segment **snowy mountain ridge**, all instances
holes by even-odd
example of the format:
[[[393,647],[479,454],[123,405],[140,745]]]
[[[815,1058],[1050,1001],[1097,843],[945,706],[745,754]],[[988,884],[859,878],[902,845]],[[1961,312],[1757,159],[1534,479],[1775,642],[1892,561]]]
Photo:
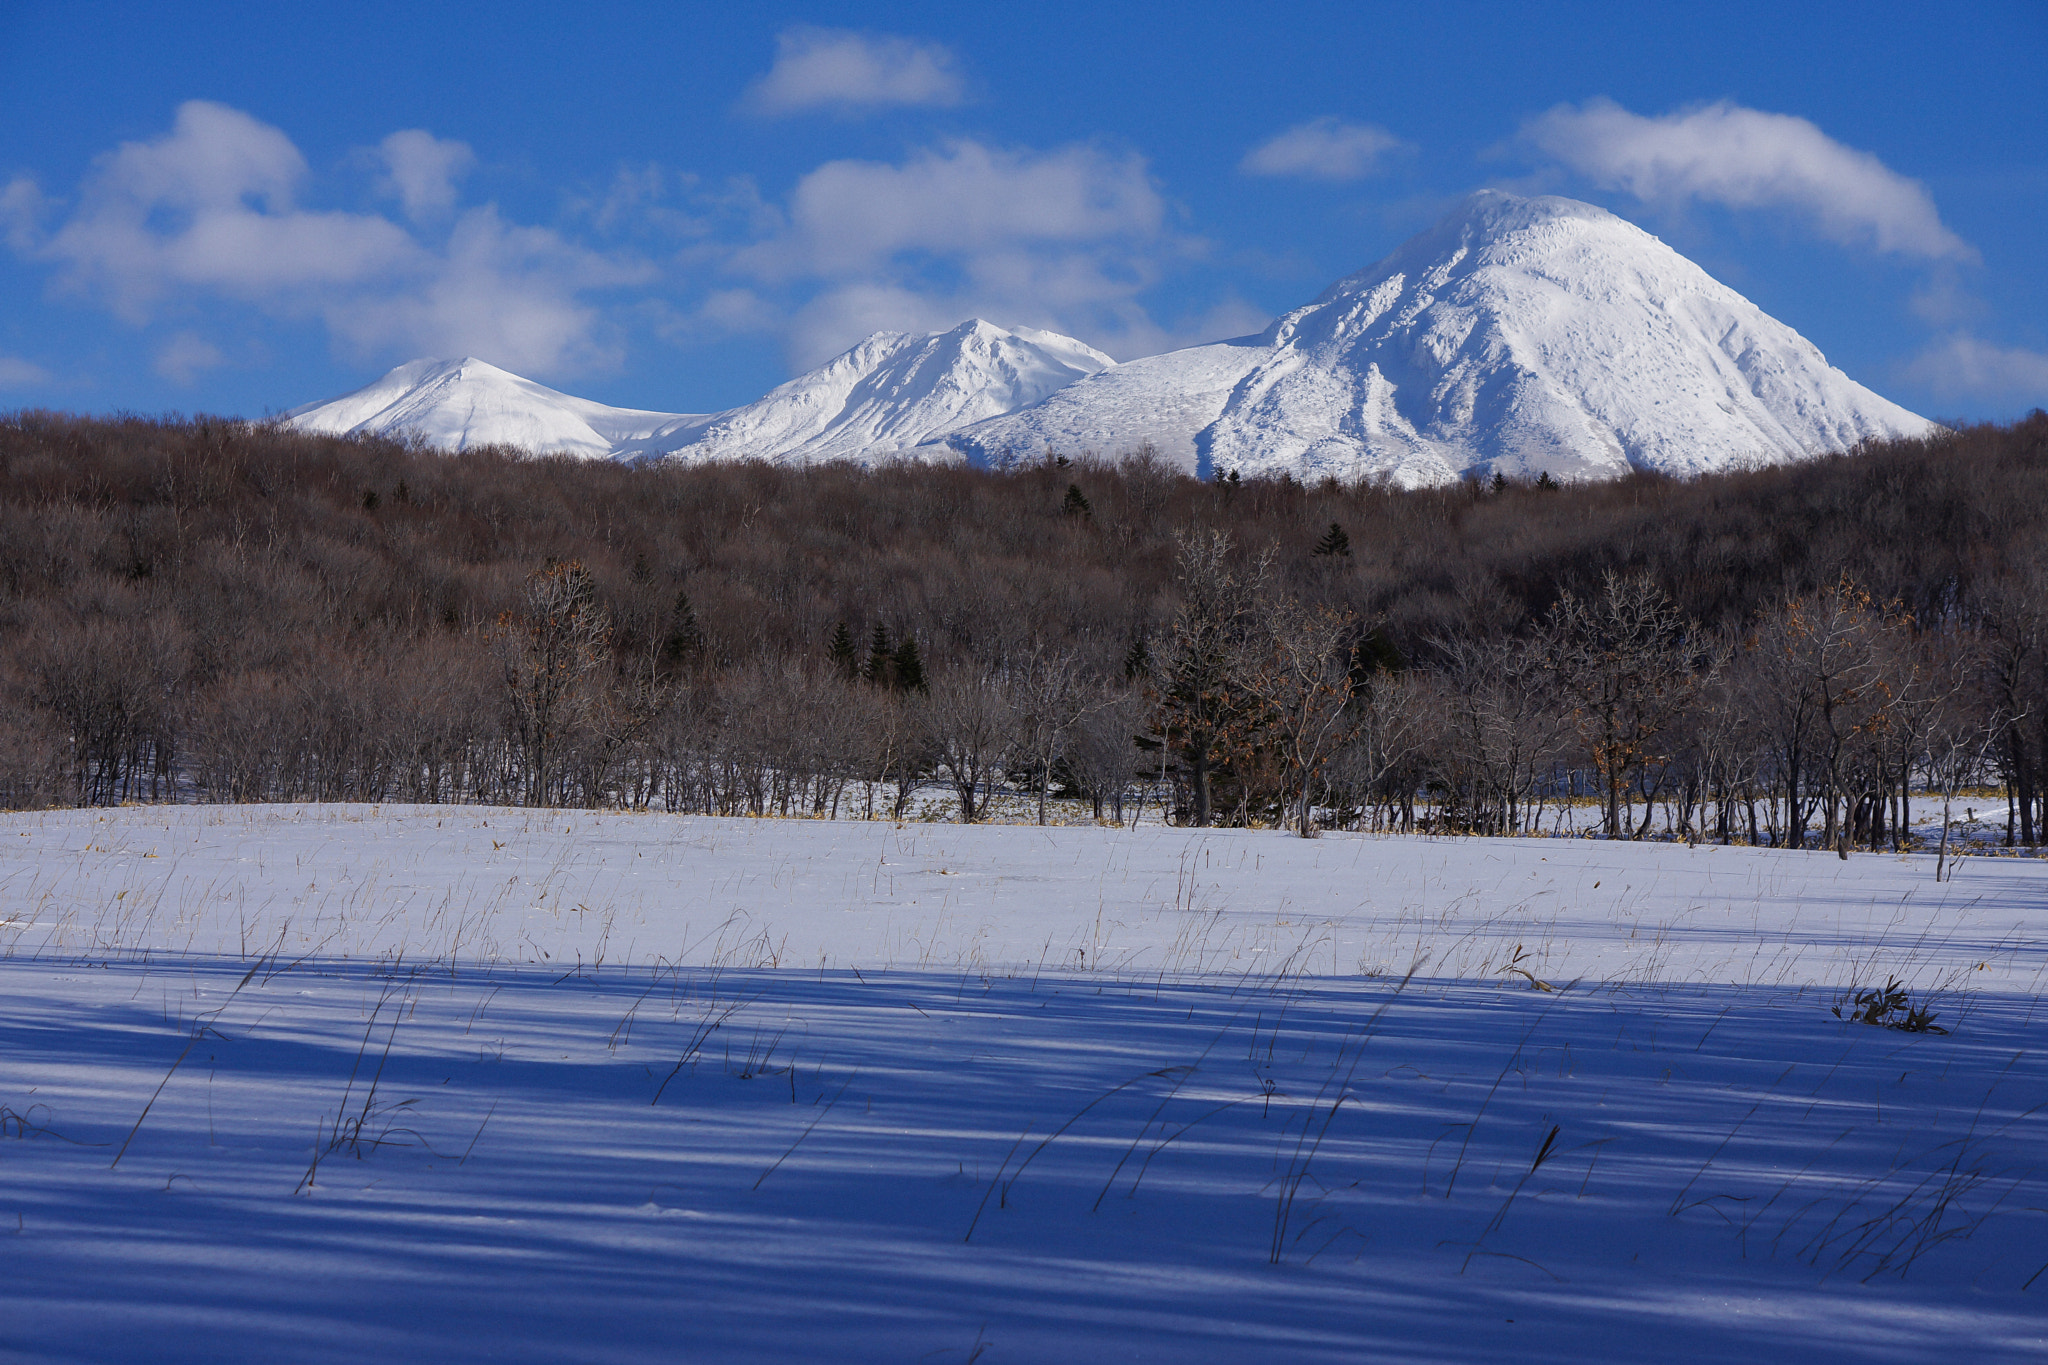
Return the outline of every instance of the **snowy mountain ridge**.
[[[1116,364],[1110,357],[1074,339],[1030,328],[1006,329],[976,318],[947,331],[927,335],[878,332],[829,362],[782,385],[755,402],[703,419],[687,419],[619,452],[625,456],[687,459],[759,459],[780,463],[900,457],[956,459],[938,440],[963,427],[1036,403],[1058,389]]]
[[[1259,334],[1133,361],[1060,391],[1036,406],[961,430],[948,443],[973,459],[1000,460],[1007,451],[1132,449],[1145,441],[1190,471],[1288,472],[1300,477],[1380,478],[1405,488],[1445,483],[1474,472],[1600,480],[1640,468],[1684,475],[1847,448],[1864,439],[1926,433],[1931,424],[1830,368],[1817,348],[1647,232],[1591,204],[1482,191],[1369,270],[1345,278]]]
[[[761,459],[781,463],[892,458],[959,459],[937,440],[963,427],[1037,402],[1059,388],[1115,364],[1110,357],[1072,338],[1030,328],[1007,329],[973,318],[948,331],[926,335],[878,332],[831,361],[778,387],[753,403],[715,414],[680,414],[616,408],[567,395],[476,360],[417,360],[397,367],[363,390],[287,412],[286,421],[304,430],[334,434],[361,433],[415,439],[452,452],[492,444],[593,458],[710,460]]]
[[[1256,334],[1121,363],[1069,336],[972,320],[936,334],[879,333],[743,407],[708,415],[617,409],[560,393],[475,360],[409,362],[359,392],[287,413],[304,430],[389,434],[455,450],[489,443],[623,460],[960,460],[998,464],[1052,450],[1118,457],[1147,446],[1193,474],[1230,470],[1432,486],[1476,474],[1603,480],[1637,468],[1688,475],[1845,449],[1867,439],[1925,434],[1932,424],[1847,378],[1808,341],[1647,232],[1595,206],[1557,197],[1525,198],[1489,190],[1469,196],[1439,223]]]
[[[370,434],[417,441],[451,452],[494,444],[588,458],[607,458],[659,430],[702,419],[679,414],[616,408],[565,394],[471,357],[458,360],[420,359],[400,365],[366,387],[339,398],[293,409],[284,414],[288,425],[323,434]]]

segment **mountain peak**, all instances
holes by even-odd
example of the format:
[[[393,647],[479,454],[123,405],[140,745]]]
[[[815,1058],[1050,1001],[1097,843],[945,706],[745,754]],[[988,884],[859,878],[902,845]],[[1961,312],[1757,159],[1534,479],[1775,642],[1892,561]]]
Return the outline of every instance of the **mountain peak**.
[[[1113,453],[1149,444],[1195,470],[1285,471],[1300,477],[1381,478],[1403,486],[1437,485],[1479,472],[1594,480],[1644,468],[1684,475],[1847,448],[1867,438],[1924,433],[1929,423],[1847,379],[1808,342],[1642,229],[1596,206],[1557,196],[1529,198],[1482,189],[1370,268],[1341,280],[1258,335],[1127,363],[1055,394],[1035,408],[981,424],[951,438],[956,448],[991,459],[1006,450],[1073,449]]]
[[[613,409],[549,389],[477,359],[409,361],[357,393],[286,415],[308,430],[392,433],[452,449],[490,443],[625,459],[1005,459],[1012,452],[1122,453],[1148,446],[1200,475],[1223,469],[1429,486],[1483,473],[1596,480],[1637,468],[1689,474],[1848,448],[1866,439],[1925,433],[1931,425],[1835,371],[1812,344],[1639,227],[1593,205],[1557,196],[1523,197],[1488,188],[1463,198],[1431,227],[1254,335],[1120,364],[1072,337],[970,317],[939,333],[878,332],[752,403],[709,416]]]
[[[915,334],[879,330],[821,366],[778,387],[754,403],[709,416],[611,408],[547,388],[475,357],[418,359],[402,364],[353,394],[291,410],[285,419],[302,429],[339,434],[357,432],[416,439],[450,451],[494,444],[591,457],[776,460],[865,459],[894,456],[953,459],[953,453],[933,441],[960,427],[1039,401],[1053,391],[1116,363],[1075,338],[1030,328],[1007,329],[981,318],[969,318],[942,332]]]
[[[640,439],[684,415],[615,408],[556,391],[472,356],[459,359],[421,358],[396,366],[371,384],[342,397],[289,410],[284,419],[300,429],[331,434],[363,433],[418,440],[452,452],[490,445],[599,458],[611,456],[622,443]]]
[[[680,459],[761,459],[796,462],[832,459],[957,458],[939,439],[961,427],[1021,408],[1116,362],[1074,338],[1028,328],[1008,329],[980,318],[968,318],[945,331],[922,334],[877,332],[823,365],[780,386],[756,402],[717,415],[658,453]]]

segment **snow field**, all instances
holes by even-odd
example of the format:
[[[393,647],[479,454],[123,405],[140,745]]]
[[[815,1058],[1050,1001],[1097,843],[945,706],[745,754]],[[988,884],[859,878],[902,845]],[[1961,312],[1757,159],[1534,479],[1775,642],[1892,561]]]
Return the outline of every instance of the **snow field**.
[[[2048,884],[2037,862],[1976,860],[1937,886],[1928,860],[1560,841],[1406,840],[1228,831],[977,828],[406,807],[175,808],[4,816],[0,852],[0,1224],[19,1239],[0,1300],[0,1360],[419,1358],[565,1360],[1474,1360],[2039,1359],[2048,1286],[2048,1070],[2036,1045]],[[1953,1033],[1908,1035],[1836,1020],[1841,990],[1897,974]]]

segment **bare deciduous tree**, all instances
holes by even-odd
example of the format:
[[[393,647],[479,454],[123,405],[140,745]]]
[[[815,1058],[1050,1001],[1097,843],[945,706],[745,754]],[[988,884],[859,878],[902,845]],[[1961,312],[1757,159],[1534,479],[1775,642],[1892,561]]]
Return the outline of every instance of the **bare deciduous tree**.
[[[1017,711],[1002,679],[964,667],[950,670],[932,684],[929,694],[914,701],[921,735],[937,767],[944,773],[958,799],[963,823],[980,821],[1017,738]]]
[[[1694,666],[1699,653],[1686,622],[1670,599],[1645,575],[1621,576],[1610,571],[1603,576],[1600,593],[1587,600],[1566,592],[1553,609],[1544,634],[1550,672],[1572,705],[1572,721],[1602,789],[1604,833],[1610,838],[1642,837],[1650,824],[1647,808],[1642,825],[1631,830],[1622,810],[1630,784],[1665,758],[1665,735],[1693,703],[1702,678]]]
[[[1267,550],[1242,567],[1233,562],[1231,538],[1224,531],[1187,531],[1176,536],[1175,584],[1181,596],[1160,661],[1161,722],[1169,743],[1184,757],[1192,798],[1192,824],[1203,828],[1213,823],[1211,777],[1218,760],[1245,748],[1262,703],[1242,685],[1258,625],[1258,605],[1268,583],[1273,554]]]
[[[1313,796],[1323,768],[1356,729],[1356,720],[1348,713],[1353,691],[1349,645],[1356,633],[1356,617],[1347,611],[1327,606],[1307,606],[1292,598],[1269,603],[1263,614],[1264,649],[1247,660],[1244,689],[1264,703],[1271,717],[1270,729],[1286,770],[1294,825],[1301,838],[1313,837]]]
[[[512,726],[522,754],[527,804],[541,806],[554,804],[560,779],[556,768],[572,738],[594,721],[604,700],[600,681],[607,665],[611,631],[608,614],[597,600],[591,576],[578,561],[550,563],[528,577],[520,611],[501,613],[493,638],[502,664]]]

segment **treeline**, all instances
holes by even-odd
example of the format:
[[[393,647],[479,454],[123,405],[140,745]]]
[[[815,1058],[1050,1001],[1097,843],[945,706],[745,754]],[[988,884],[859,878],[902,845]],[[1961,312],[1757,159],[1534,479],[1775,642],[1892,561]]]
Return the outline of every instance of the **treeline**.
[[[1110,818],[1141,792],[1186,823],[1316,821],[1497,832],[1532,828],[1561,796],[1597,796],[1609,833],[1879,846],[1903,839],[1910,791],[1992,781],[2007,789],[2013,842],[2039,838],[2048,734],[2048,414],[1786,466],[1685,481],[1646,476],[1566,489],[1495,481],[1421,492],[1276,479],[1195,481],[1145,457],[1113,465],[1054,455],[1001,472],[958,467],[625,467],[484,451],[455,456],[235,421],[94,420],[27,412],[0,418],[0,805],[340,799],[640,806],[725,813],[901,814],[922,785],[942,783],[971,820],[998,790],[1085,797]]]

